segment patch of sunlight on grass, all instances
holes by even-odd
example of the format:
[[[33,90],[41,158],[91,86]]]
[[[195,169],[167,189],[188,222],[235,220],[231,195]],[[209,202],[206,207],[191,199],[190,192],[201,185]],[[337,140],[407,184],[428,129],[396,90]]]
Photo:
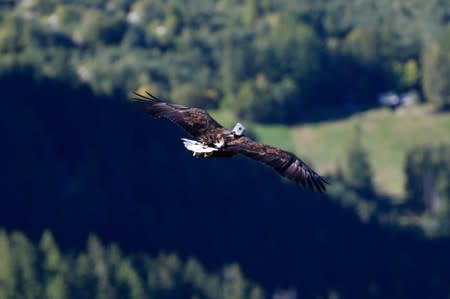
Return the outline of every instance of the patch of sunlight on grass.
[[[237,122],[235,117],[231,111],[222,109],[219,109],[215,110],[208,110],[208,113],[217,121],[223,126],[227,128],[233,128],[236,123]]]
[[[292,140],[291,132],[289,127],[284,125],[270,125],[252,124],[251,129],[254,134],[255,134],[259,141],[267,144],[282,148],[283,149],[294,152],[296,148]]]

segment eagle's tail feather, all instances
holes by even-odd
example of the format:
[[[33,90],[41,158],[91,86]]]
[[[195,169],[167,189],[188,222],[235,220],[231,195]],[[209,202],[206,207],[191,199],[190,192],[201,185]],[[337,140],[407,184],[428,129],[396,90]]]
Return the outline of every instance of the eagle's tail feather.
[[[194,140],[192,140],[185,138],[181,138],[183,141],[183,143],[186,148],[187,149],[195,153],[210,153],[219,149],[211,147],[210,147],[204,144]]]

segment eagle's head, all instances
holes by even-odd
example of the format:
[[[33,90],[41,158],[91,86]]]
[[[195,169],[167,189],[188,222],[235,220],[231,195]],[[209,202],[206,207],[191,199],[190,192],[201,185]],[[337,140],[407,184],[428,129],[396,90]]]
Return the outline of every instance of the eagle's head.
[[[234,135],[238,136],[242,136],[245,130],[245,128],[241,123],[237,123],[234,127],[232,131],[234,134]]]

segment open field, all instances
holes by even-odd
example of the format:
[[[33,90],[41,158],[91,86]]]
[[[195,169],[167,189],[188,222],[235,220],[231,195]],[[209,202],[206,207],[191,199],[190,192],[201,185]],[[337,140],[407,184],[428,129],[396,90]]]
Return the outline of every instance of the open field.
[[[396,112],[385,109],[376,109],[358,114],[352,117],[342,120],[295,127],[291,129],[291,135],[297,151],[314,161],[317,168],[322,171],[335,171],[338,164],[343,163],[348,146],[352,141],[356,133],[356,126],[360,125],[362,132],[362,143],[369,154],[369,158],[375,174],[375,183],[379,190],[387,193],[397,198],[403,198],[405,178],[403,172],[406,153],[417,145],[430,144],[450,143],[450,114],[433,114],[428,106],[415,106]]]

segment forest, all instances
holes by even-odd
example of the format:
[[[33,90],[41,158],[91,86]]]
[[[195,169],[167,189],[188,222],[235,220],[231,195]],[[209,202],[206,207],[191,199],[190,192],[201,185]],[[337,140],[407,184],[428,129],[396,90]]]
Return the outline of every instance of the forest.
[[[3,261],[1,265],[2,283],[0,290],[0,298],[109,298],[235,298],[262,298],[263,294],[260,288],[253,283],[246,280],[237,264],[231,264],[224,267],[216,274],[209,274],[199,263],[196,259],[191,258],[183,262],[176,255],[163,253],[154,258],[150,258],[144,255],[124,256],[119,247],[115,244],[104,246],[95,236],[89,235],[85,250],[75,255],[62,253],[49,231],[44,231],[37,245],[32,244],[29,239],[20,232],[13,232],[9,234],[0,229],[0,250]]]
[[[450,141],[444,137],[450,128],[450,39],[450,2],[446,0],[419,1],[321,0],[213,0],[100,0],[92,1],[20,0],[0,2],[0,141],[0,298],[330,298],[448,298],[450,292]],[[154,121],[127,100],[131,92],[146,90],[177,103],[209,109],[224,122],[245,121],[252,137],[259,139],[261,129],[312,126],[347,120],[379,108],[378,97],[388,92],[414,95],[416,109],[429,111],[429,123],[438,117],[447,119],[434,142],[418,143],[404,151],[401,172],[405,180],[400,199],[380,189],[364,136],[370,128],[361,121],[352,126],[352,141],[337,138],[336,145],[347,141],[345,160],[329,162],[337,165],[324,173],[332,183],[326,196],[310,192],[282,179],[270,169],[243,158],[209,160],[193,159],[178,139],[187,135],[168,121]],[[439,130],[430,124],[429,135]],[[416,139],[414,133],[403,138]],[[406,109],[404,118],[412,117]]]

